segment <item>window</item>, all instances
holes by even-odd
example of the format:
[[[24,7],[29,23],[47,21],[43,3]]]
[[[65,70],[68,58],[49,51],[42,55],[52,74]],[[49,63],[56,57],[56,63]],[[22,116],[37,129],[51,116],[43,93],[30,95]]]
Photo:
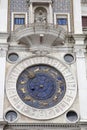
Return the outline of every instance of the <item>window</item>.
[[[59,26],[60,27],[61,27],[65,30],[69,32],[71,31],[70,22],[70,14],[66,13],[54,13],[54,24]]]
[[[17,61],[19,57],[17,53],[10,53],[8,56],[9,61],[14,63],[15,62]]]
[[[67,25],[67,18],[57,18],[57,24],[60,25]]]
[[[76,112],[74,111],[69,111],[66,115],[67,119],[71,122],[76,122],[78,120],[78,116]]]
[[[64,56],[64,60],[68,63],[72,63],[74,60],[74,56],[71,54],[67,54]]]
[[[82,27],[87,27],[87,16],[82,16]]]
[[[14,25],[24,25],[25,23],[25,14],[14,14]]]
[[[20,27],[20,26],[24,26],[27,25],[27,13],[25,12],[12,12],[12,18],[11,31],[13,31]]]
[[[7,121],[12,122],[16,120],[17,118],[17,113],[15,111],[11,110],[12,111],[8,111],[5,116],[5,117]]]
[[[25,23],[25,18],[14,18],[14,24],[17,25],[24,25]]]

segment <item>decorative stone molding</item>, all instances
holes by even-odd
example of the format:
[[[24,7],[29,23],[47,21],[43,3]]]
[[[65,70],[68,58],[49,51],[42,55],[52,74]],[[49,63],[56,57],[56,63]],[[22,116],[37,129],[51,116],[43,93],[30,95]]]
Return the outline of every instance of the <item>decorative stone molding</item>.
[[[0,39],[6,39],[10,36],[9,35],[8,33],[0,33]]]
[[[40,55],[40,54],[42,51],[43,50],[46,52],[45,55],[51,53],[59,52],[63,52],[67,53],[68,52],[69,53],[70,51],[70,53],[74,51],[73,49],[73,45],[69,44],[70,45],[63,46],[51,47],[53,46],[49,47],[43,46],[42,47],[38,46],[39,47],[33,47],[29,48],[28,46],[19,45],[15,46],[17,45],[13,45],[9,46],[9,51],[13,51],[14,53],[14,49],[15,50],[20,52],[23,51],[26,52],[24,51],[29,52],[33,54],[35,53],[36,55],[36,53]],[[40,52],[40,53],[39,54],[39,52]],[[47,52],[48,52],[48,53],[47,54]]]
[[[27,0],[28,2],[37,3],[52,3],[54,1],[52,0]]]
[[[14,123],[15,124],[11,123],[11,124],[8,124],[9,129],[10,127],[19,128],[24,128],[22,129],[27,128],[65,128],[63,129],[71,128],[79,130],[78,129],[80,128],[78,123],[73,124],[75,123],[66,123],[64,124],[65,123],[60,124],[62,123],[58,124],[60,123],[35,123],[31,124],[33,123],[28,124],[30,123],[26,124],[28,123],[25,124],[21,123],[23,124],[19,123],[16,123],[18,124]]]
[[[26,1],[28,5],[29,7],[30,5],[30,3],[53,3],[55,1],[53,0],[26,0]]]
[[[38,56],[44,56],[50,53],[48,52],[50,51],[44,50],[35,50],[37,51],[33,51],[32,53]]]

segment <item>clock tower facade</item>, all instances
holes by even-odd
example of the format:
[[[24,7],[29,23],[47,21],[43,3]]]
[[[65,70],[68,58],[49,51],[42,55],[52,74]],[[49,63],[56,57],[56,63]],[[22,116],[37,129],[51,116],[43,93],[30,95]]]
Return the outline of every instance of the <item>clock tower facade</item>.
[[[24,130],[29,130],[33,129],[37,130],[44,129],[48,130],[51,129],[74,129],[85,130],[87,127],[87,105],[86,101],[87,95],[87,71],[86,66],[87,62],[86,45],[87,40],[86,33],[87,35],[86,25],[87,17],[87,13],[86,5],[87,7],[87,2],[83,0],[82,1],[78,0],[77,1],[73,0],[24,0],[1,0],[0,3],[0,41],[0,75],[1,73],[0,82],[0,130],[17,130],[15,129]]]

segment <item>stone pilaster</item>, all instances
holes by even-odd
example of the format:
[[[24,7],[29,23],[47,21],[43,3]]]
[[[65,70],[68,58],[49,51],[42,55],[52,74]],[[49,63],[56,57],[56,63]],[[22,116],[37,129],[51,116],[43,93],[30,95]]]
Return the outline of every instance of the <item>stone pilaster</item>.
[[[53,23],[53,14],[52,3],[49,3],[49,16],[50,20],[49,18],[49,23]]]
[[[74,50],[76,54],[76,60],[77,74],[78,88],[79,99],[80,111],[80,118],[82,121],[87,120],[87,100],[86,102],[87,98],[87,83],[86,74],[86,70],[85,55],[85,50],[86,52],[84,42],[84,36],[79,36],[81,35],[73,37],[75,38],[75,44],[76,42],[74,49]]]
[[[3,121],[4,120],[3,117],[4,103],[4,98],[5,84],[5,77],[6,63],[6,56],[7,50],[7,46],[4,46],[4,47],[0,45],[0,76],[1,74],[0,79],[0,121]],[[1,127],[0,129],[1,130]]]
[[[8,20],[7,22],[7,17],[8,13],[7,15],[8,11],[8,0],[0,0],[0,26],[1,24],[0,28],[0,32],[6,33],[7,31],[7,26]]]
[[[81,13],[81,0],[73,0],[73,10],[74,24],[74,33],[77,34],[82,34],[82,26]]]
[[[32,2],[30,2],[29,11],[29,23],[34,23],[34,15],[33,10],[33,6]]]

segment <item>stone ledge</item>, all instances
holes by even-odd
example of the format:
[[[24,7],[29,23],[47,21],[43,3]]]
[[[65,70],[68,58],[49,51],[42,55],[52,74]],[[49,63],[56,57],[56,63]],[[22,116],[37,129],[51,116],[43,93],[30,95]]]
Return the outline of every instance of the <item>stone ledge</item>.
[[[0,32],[0,38],[4,38],[2,39],[6,38],[6,40],[9,36],[9,34],[8,33],[4,33]]]

